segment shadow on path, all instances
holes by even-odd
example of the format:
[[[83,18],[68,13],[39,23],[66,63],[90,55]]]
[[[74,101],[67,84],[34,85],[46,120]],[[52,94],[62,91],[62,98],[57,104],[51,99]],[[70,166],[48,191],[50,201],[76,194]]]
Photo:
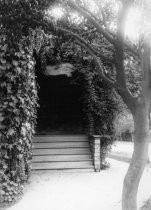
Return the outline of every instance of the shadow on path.
[[[130,163],[131,158],[129,157],[120,156],[116,154],[108,154],[108,158],[110,158],[120,161],[128,163]]]

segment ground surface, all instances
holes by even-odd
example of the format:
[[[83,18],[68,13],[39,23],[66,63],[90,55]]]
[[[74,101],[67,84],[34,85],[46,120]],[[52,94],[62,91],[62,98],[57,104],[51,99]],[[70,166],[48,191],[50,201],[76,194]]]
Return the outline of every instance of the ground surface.
[[[11,210],[64,210],[121,210],[121,195],[123,179],[127,169],[128,163],[121,161],[114,160],[109,158],[108,160],[112,166],[110,168],[99,173],[58,173],[37,173],[33,173],[31,177],[28,185],[25,190],[25,193],[22,199],[16,204],[7,210]],[[140,184],[139,190],[138,203],[139,207],[143,205],[144,201],[148,199],[151,194],[151,167],[148,165],[146,168]],[[125,146],[118,143],[113,148],[112,153],[119,152],[123,150],[128,151],[129,155],[132,150],[132,145],[129,145],[129,148]],[[147,207],[142,210],[150,210],[151,208]]]
[[[130,159],[132,155],[133,149],[133,143],[131,142],[127,142],[117,141],[117,143],[116,141],[112,147],[111,153],[110,153],[109,157],[113,157],[111,158],[115,157],[115,159],[120,160],[120,159],[125,162],[129,162]],[[149,160],[151,163],[151,142],[149,145]]]

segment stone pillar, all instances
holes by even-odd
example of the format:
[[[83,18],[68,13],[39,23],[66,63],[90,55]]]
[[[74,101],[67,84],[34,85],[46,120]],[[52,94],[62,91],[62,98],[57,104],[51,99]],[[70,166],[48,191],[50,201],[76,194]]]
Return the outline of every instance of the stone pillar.
[[[101,146],[100,142],[101,144],[100,140],[101,142],[100,137],[100,135],[94,135],[90,137],[90,143],[92,155],[94,163],[94,167],[96,172],[99,172],[101,168]]]

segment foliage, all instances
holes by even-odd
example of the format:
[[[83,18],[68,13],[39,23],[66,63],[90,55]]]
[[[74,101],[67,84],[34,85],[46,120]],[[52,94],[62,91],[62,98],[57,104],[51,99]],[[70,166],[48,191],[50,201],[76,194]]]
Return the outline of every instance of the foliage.
[[[11,40],[8,40],[10,45],[11,45],[16,41],[24,36],[30,35],[29,34],[29,30],[30,28],[35,29],[41,27],[45,30],[54,25],[50,23],[49,22],[49,26],[47,25],[44,17],[45,15],[45,9],[48,8],[53,2],[53,0],[52,0],[50,5],[50,0],[42,0],[44,1],[36,0],[0,0],[0,22],[2,23],[1,27],[2,31],[6,31],[5,32],[10,39]],[[15,46],[16,45],[12,46],[15,47]]]
[[[44,41],[45,34],[43,30],[49,29],[54,26],[50,22],[47,26],[44,16],[45,7],[49,7],[50,3],[48,0],[41,1],[39,0],[0,0],[0,23],[1,21],[0,30],[1,30],[0,37],[0,144],[0,180],[2,184],[0,192],[1,201],[7,201],[11,202],[15,197],[15,195],[22,193],[22,183],[27,180],[31,169],[30,164],[32,153],[32,141],[36,119],[37,95],[37,89],[35,79],[35,69],[34,71],[35,61],[33,55],[34,51],[38,52],[40,49]],[[39,28],[42,27],[43,31]]]
[[[111,148],[111,146],[114,140],[114,131],[113,124],[118,108],[115,98],[114,93],[114,91],[101,80],[92,70],[92,65],[91,67],[86,69],[85,74],[85,85],[84,89],[85,91],[84,98],[85,110],[87,118],[87,120],[89,123],[89,131],[91,135],[101,135],[101,155],[102,161],[104,161],[107,153]]]
[[[131,56],[127,56],[127,57],[124,62],[125,67],[125,71],[127,83],[129,88],[133,95],[137,97],[139,94],[141,90],[141,89],[142,75],[140,64],[141,63],[137,60],[136,60]]]
[[[113,89],[100,79],[94,71],[95,66],[92,59],[87,53],[87,52],[82,50],[82,48],[77,45],[71,40],[66,39],[59,35],[53,42],[54,46],[47,46],[41,50],[41,65],[45,66],[50,64],[55,65],[59,64],[61,62],[67,62],[71,63],[74,67],[74,72],[72,76],[72,80],[71,82],[81,86],[81,88],[83,91],[81,100],[83,104],[83,111],[85,115],[85,121],[87,125],[87,133],[90,135],[99,135],[104,136],[101,141],[102,153],[102,158],[103,160],[112,143],[114,139],[113,137],[114,129],[113,125],[114,119],[118,109],[117,101],[116,101]]]
[[[8,178],[8,176],[1,172],[0,173],[0,181],[2,184],[0,191],[0,202],[8,202],[6,203],[11,202],[17,199],[17,197],[21,195],[22,193],[23,187],[24,186],[19,183],[16,183],[12,181]]]
[[[86,116],[86,120],[88,127],[88,134],[93,135],[97,135],[97,134],[102,136],[101,140],[101,148],[102,146],[101,154],[103,160],[106,154],[110,149],[111,145],[114,140],[114,127],[113,125],[114,119],[117,114],[119,106],[118,105],[118,100],[117,100],[113,89],[108,85],[95,73],[94,68],[96,68],[92,59],[87,52],[77,45],[73,44],[69,44],[69,40],[66,44],[66,41],[62,50],[65,53],[61,53],[61,59],[63,56],[70,60],[75,67],[77,72],[82,76],[76,81],[82,85],[83,93],[83,98],[82,98],[84,106],[84,112]],[[106,65],[107,68],[110,68],[110,65]]]
[[[121,138],[121,134],[124,133],[130,133],[134,132],[134,124],[132,116],[126,109],[124,112],[117,115],[114,122],[115,134],[116,138],[120,140]]]
[[[9,200],[6,201],[10,201],[14,198],[14,194],[12,191],[20,193],[20,185],[28,178],[30,170],[30,162],[32,154],[32,145],[31,143],[34,132],[34,127],[36,116],[37,97],[37,93],[35,83],[35,79],[34,68],[35,62],[32,56],[33,51],[33,47],[29,44],[32,39],[32,37],[22,39],[19,43],[16,43],[16,49],[12,48],[9,48],[7,36],[1,34],[0,41],[0,101],[1,123],[0,131],[1,135],[1,148],[0,146],[1,154],[0,159],[2,160],[0,164],[1,178],[6,180],[3,182],[2,187],[3,196]],[[8,194],[8,198],[4,196]],[[18,183],[17,185],[14,183]]]

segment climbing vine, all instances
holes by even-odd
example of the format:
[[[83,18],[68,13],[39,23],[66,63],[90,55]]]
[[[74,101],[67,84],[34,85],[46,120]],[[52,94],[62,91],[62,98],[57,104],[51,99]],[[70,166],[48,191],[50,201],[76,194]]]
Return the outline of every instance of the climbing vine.
[[[41,56],[40,54],[42,66],[51,65],[56,65],[62,62],[68,62],[74,66],[74,71],[72,74],[71,82],[78,83],[83,91],[83,97],[79,100],[82,100],[83,106],[83,110],[85,117],[85,121],[87,124],[87,134],[94,135],[102,135],[101,147],[102,147],[101,153],[102,159],[104,159],[108,150],[109,150],[111,145],[114,140],[113,136],[114,133],[113,122],[118,109],[117,101],[113,89],[98,77],[94,71],[95,66],[91,57],[77,45],[73,43],[72,39],[70,40],[66,40],[65,37],[58,37],[53,41],[54,46],[49,47],[49,46],[44,47],[41,51]],[[108,65],[107,68],[111,68]]]
[[[84,84],[84,91],[85,89],[84,98],[84,111],[86,114],[88,125],[89,134],[94,135],[101,135],[101,155],[102,161],[104,161],[106,156],[106,154],[110,148],[114,140],[114,131],[113,124],[118,108],[117,104],[113,90],[112,88],[107,85],[93,72],[92,71],[93,68],[88,66],[86,70]]]
[[[16,198],[16,195],[22,193],[22,185],[27,179],[31,170],[30,166],[30,162],[32,157],[32,140],[34,133],[34,129],[36,120],[37,98],[37,91],[35,73],[35,61],[33,55],[34,50],[38,51],[40,49],[44,35],[43,31],[38,29],[36,30],[31,30],[28,37],[24,37],[17,42],[15,47],[11,48],[8,43],[8,39],[7,35],[1,35],[0,38],[0,140],[1,144],[0,148],[1,152],[0,159],[0,181],[2,185],[0,192],[0,197],[1,202],[6,201],[12,202],[11,201]]]

